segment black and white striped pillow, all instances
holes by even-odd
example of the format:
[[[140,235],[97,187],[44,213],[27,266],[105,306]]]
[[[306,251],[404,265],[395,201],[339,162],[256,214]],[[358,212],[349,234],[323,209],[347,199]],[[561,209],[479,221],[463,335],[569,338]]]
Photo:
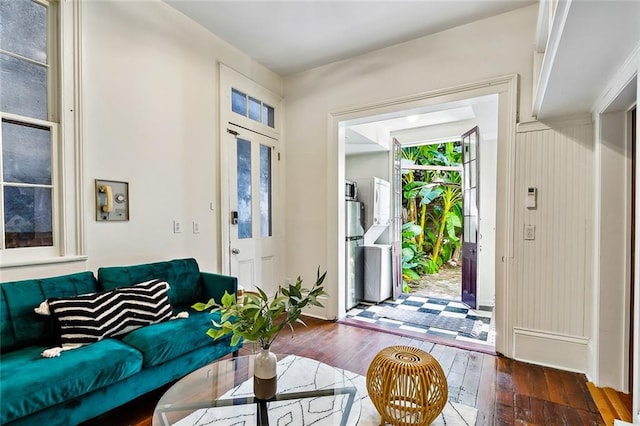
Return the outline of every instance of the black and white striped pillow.
[[[68,298],[49,299],[48,303],[51,314],[56,317],[61,329],[61,347],[76,347],[96,342],[104,338],[119,336],[146,325],[162,322],[170,319],[172,315],[172,309],[168,296],[169,285],[166,281],[152,280],[146,282],[105,292]]]

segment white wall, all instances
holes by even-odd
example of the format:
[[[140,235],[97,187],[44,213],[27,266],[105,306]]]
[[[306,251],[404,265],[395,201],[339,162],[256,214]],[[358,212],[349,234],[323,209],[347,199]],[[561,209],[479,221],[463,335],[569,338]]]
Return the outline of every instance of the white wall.
[[[337,141],[335,135],[330,135],[327,123],[330,113],[338,110],[474,82],[516,73],[520,74],[520,117],[530,117],[532,52],[537,10],[534,5],[511,12],[398,45],[287,77],[285,81],[287,174],[288,193],[287,206],[287,223],[298,232],[289,233],[287,258],[291,269],[288,274],[302,274],[312,276],[318,265],[328,265],[337,245],[338,232],[336,221],[327,220],[337,215],[328,196],[329,183],[337,177],[337,165],[334,158]],[[328,271],[327,291],[337,299],[339,267]]]
[[[241,53],[161,1],[128,2],[114,1],[82,2],[82,31],[85,171],[86,231],[88,262],[41,267],[14,268],[2,272],[4,280],[59,274],[85,269],[94,270],[103,265],[130,264],[189,256],[196,257],[202,270],[217,271],[221,270],[220,255],[218,109],[218,61],[226,64],[276,93],[282,94],[281,79],[247,56]],[[130,221],[115,223],[95,222],[95,178],[130,182]],[[178,235],[172,232],[173,219],[181,219],[184,231]],[[200,234],[192,234],[192,220],[200,221]]]
[[[345,163],[345,175],[347,179],[351,180],[373,176],[375,176],[390,182],[391,180],[390,171],[391,165],[390,152],[380,152],[364,154],[359,154],[346,156]]]
[[[630,152],[627,147],[627,135],[626,110],[601,115],[599,133],[598,158],[600,169],[599,178],[596,184],[600,186],[599,221],[596,225],[599,229],[599,260],[598,329],[599,338],[598,351],[598,359],[610,361],[600,363],[598,370],[598,385],[621,389],[626,386],[627,373],[623,367],[629,354],[628,345],[629,322],[630,316],[628,309],[630,303],[628,290],[630,251],[630,216],[631,206],[629,181],[630,173]]]
[[[548,126],[537,122],[520,124],[516,141],[514,243],[512,270],[509,284],[511,289],[508,309],[514,325],[514,358],[581,372],[587,371],[589,355],[591,293],[593,248],[593,127],[588,116],[580,120],[553,123]],[[533,209],[526,208],[527,187],[537,187],[537,207]],[[524,240],[524,225],[535,225],[535,240]]]

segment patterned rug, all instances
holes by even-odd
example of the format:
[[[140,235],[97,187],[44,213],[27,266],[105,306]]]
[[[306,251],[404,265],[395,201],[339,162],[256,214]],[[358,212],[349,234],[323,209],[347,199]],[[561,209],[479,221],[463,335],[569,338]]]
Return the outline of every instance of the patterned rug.
[[[385,328],[392,328],[436,336],[443,338],[467,341],[487,345],[494,346],[495,332],[491,327],[492,311],[474,310],[459,301],[442,299],[423,296],[414,296],[403,294],[395,301],[386,301],[376,305],[362,303],[347,312],[347,318],[372,324]]]
[[[349,371],[335,368],[311,359],[291,355],[278,362],[278,392],[300,392],[309,389],[345,387],[345,382],[335,383],[327,378],[336,377],[335,370],[339,372],[338,377],[346,376],[357,390],[356,399],[346,421],[346,425],[372,426],[380,424],[380,417],[367,394],[365,377]],[[331,426],[338,425],[342,416],[340,408],[345,403],[343,395],[328,397],[312,398],[295,402],[283,401],[269,410],[269,424],[278,425],[305,426],[303,425]],[[238,407],[221,407],[196,410],[190,415],[174,424],[178,426],[202,426],[215,424],[217,426],[255,426],[256,422],[256,409],[254,404],[245,406],[246,410],[238,411]],[[436,425],[453,425],[457,426],[474,425],[477,417],[477,410],[473,407],[449,401],[440,416],[431,424]],[[253,381],[249,379],[225,394],[226,397],[252,396]]]

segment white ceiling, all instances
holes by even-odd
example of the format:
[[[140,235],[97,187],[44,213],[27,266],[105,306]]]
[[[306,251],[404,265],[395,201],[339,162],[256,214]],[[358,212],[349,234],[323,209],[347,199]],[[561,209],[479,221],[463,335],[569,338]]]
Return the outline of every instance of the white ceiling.
[[[344,123],[345,129],[345,155],[351,155],[386,151],[390,151],[392,138],[396,139],[404,146],[455,140],[459,139],[461,135],[475,126],[479,126],[485,140],[494,140],[497,136],[497,114],[498,102],[497,95],[488,95],[479,97],[414,109],[354,120]]]
[[[618,0],[616,1],[576,1],[560,3],[555,13],[562,18],[555,20],[542,67],[540,84],[535,95],[534,114],[540,119],[589,112],[607,85],[640,43],[640,0]]]
[[[170,5],[276,73],[284,76],[403,42],[532,4],[536,0],[421,0],[405,1],[347,0],[337,1],[315,0],[299,0],[281,1],[163,0]]]

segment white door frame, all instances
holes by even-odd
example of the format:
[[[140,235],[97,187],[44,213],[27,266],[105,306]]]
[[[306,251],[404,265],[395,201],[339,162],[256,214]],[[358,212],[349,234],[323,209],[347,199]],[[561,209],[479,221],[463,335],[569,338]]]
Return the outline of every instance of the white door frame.
[[[282,99],[277,95],[233,69],[219,62],[219,126],[218,142],[220,149],[220,216],[220,263],[224,274],[230,274],[231,249],[230,226],[231,219],[230,208],[230,189],[229,185],[230,163],[229,159],[230,149],[226,142],[229,123],[266,136],[274,141],[274,154],[277,158],[272,161],[279,161],[281,134],[281,126],[283,121],[282,108]],[[272,128],[232,112],[231,107],[231,88],[235,88],[268,104],[274,108],[276,127]],[[274,183],[273,228],[274,236],[277,240],[276,247],[276,254],[279,258],[278,269],[275,274],[278,278],[278,283],[282,281],[283,273],[286,263],[284,247],[285,235],[283,208],[284,204],[284,167],[277,167],[277,176],[273,175]]]
[[[514,203],[513,182],[515,158],[515,139],[518,110],[518,75],[514,74],[488,80],[381,102],[334,111],[329,114],[327,194],[335,194],[328,198],[327,209],[328,228],[339,230],[335,235],[328,235],[327,254],[328,264],[327,269],[337,271],[338,287],[338,294],[344,294],[345,281],[344,250],[344,209],[340,208],[344,199],[345,159],[345,134],[339,123],[346,121],[451,102],[493,94],[498,94],[498,138],[496,218],[496,300],[494,311],[497,332],[496,339],[496,351],[511,357],[513,353],[513,323],[509,300],[509,286],[510,266],[513,256],[513,231]],[[340,297],[327,307],[327,317],[332,318],[344,317],[345,313],[344,297]]]

